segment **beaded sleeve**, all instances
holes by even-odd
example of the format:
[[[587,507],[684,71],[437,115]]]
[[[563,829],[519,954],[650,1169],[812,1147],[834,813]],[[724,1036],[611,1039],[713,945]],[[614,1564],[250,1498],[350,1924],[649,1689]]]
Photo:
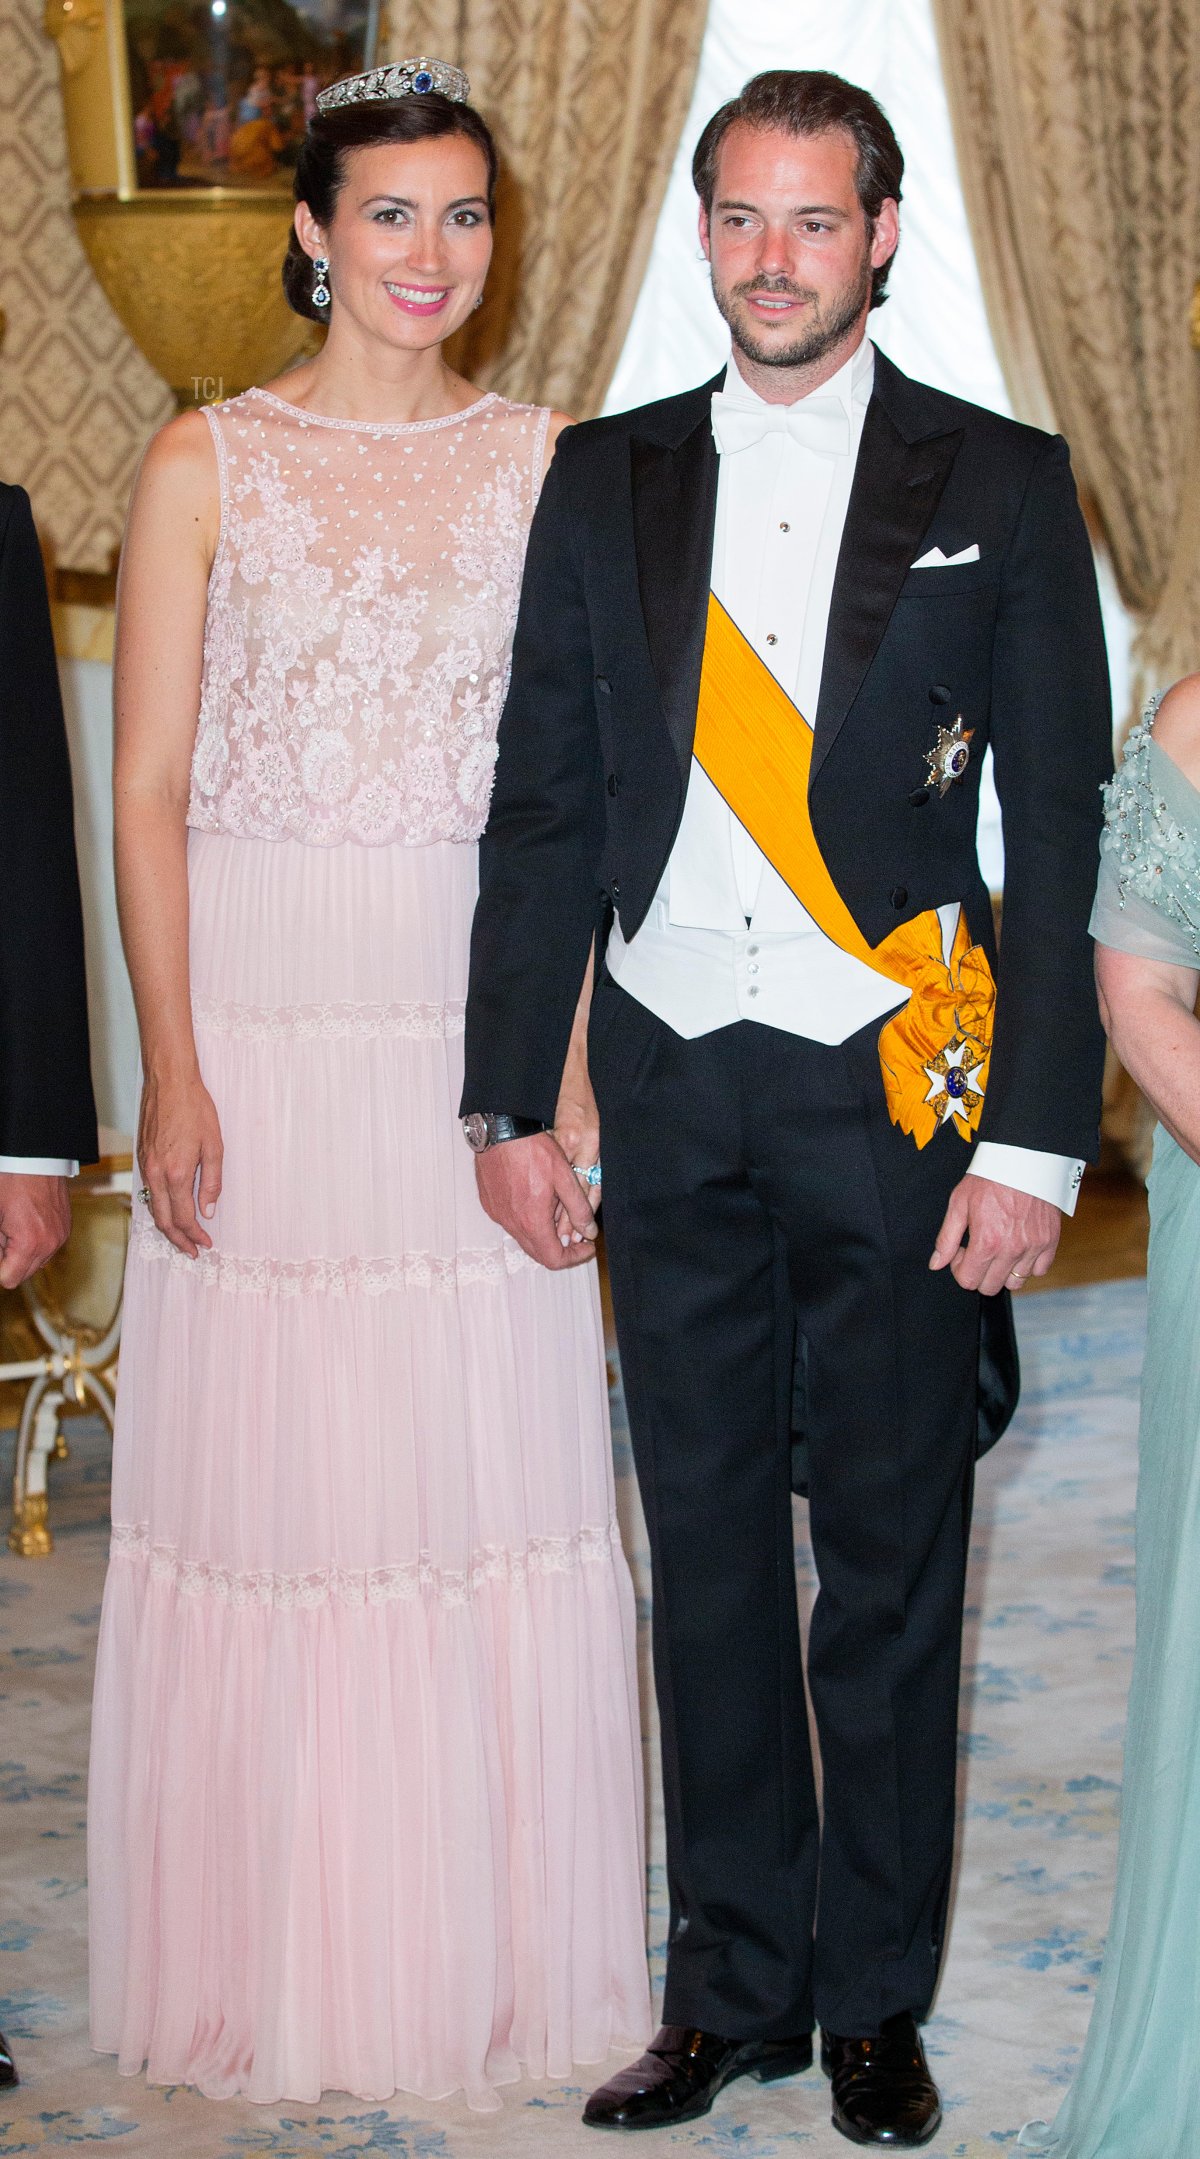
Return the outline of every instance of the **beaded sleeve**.
[[[1200,957],[1200,795],[1153,742],[1153,725],[1161,697],[1155,696],[1128,739],[1119,769],[1105,790],[1106,819],[1101,841],[1101,869],[1091,932],[1098,942],[1148,958],[1194,967]]]

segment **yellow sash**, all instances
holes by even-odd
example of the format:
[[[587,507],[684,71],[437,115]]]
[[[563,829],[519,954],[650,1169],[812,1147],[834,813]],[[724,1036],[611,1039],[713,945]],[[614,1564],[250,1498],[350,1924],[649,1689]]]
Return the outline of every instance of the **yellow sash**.
[[[830,877],[812,828],[808,802],[812,730],[714,595],[710,598],[693,753],[723,797],[821,930],[844,951],[911,995],[906,1004],[882,1026],[878,1052],[891,1120],[923,1148],[942,1124],[951,1123],[968,1141],[979,1125],[993,1027],[995,988],[987,954],[970,943],[965,916],[961,912],[949,965],[943,958],[942,928],[936,911],[928,910],[889,934],[877,948],[869,946]]]

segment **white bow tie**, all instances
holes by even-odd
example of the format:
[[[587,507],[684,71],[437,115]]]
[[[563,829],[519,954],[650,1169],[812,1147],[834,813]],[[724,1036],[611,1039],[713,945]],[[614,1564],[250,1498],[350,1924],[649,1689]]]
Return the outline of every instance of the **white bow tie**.
[[[829,456],[850,454],[850,422],[844,407],[838,398],[813,396],[792,407],[762,404],[748,405],[722,391],[712,395],[712,427],[719,454],[730,455],[754,446],[772,434],[788,435],[804,448]]]

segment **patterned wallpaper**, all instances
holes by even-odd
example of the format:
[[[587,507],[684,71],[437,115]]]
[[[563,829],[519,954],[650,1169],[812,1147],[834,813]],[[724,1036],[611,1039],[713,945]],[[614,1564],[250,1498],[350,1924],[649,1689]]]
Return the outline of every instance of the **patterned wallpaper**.
[[[0,300],[8,325],[0,351],[0,477],[27,487],[43,541],[60,568],[106,572],[120,538],[126,500],[138,457],[149,434],[174,410],[172,396],[129,338],[93,276],[73,225],[57,51],[42,27],[40,0],[0,0]]]

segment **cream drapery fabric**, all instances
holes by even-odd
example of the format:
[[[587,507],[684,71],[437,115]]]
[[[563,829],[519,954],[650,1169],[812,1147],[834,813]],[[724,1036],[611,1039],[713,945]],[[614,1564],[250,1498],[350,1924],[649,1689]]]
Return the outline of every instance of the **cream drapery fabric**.
[[[1100,519],[1124,600],[1140,622],[1135,651],[1135,695],[1200,667],[1200,365],[1189,334],[1190,299],[1200,270],[1200,7],[1195,0],[934,0],[960,166],[992,329],[1015,408],[1027,420],[1058,427],[1068,438],[1082,491]]]
[[[459,342],[454,361],[474,380],[519,399],[548,403],[582,418],[599,410],[632,314],[691,94],[704,29],[707,0],[398,0],[391,12],[393,58],[428,53],[466,68],[475,102],[495,129],[505,169],[500,192],[496,253],[484,305]]]

